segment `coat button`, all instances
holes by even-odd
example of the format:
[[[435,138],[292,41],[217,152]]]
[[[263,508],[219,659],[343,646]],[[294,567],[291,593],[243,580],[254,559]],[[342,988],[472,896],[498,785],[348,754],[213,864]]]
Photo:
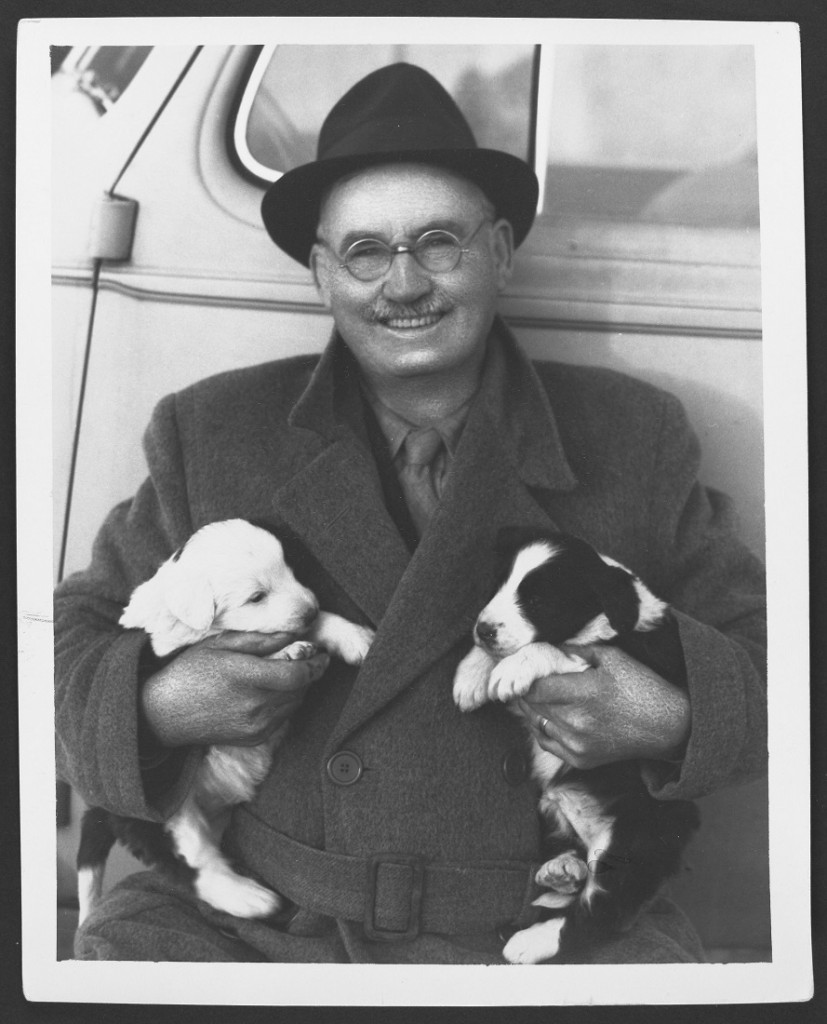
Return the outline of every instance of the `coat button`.
[[[529,767],[527,759],[522,750],[515,748],[508,751],[503,758],[502,767],[502,774],[507,783],[512,786],[517,786],[523,783],[529,777]]]
[[[333,783],[343,786],[351,785],[359,780],[364,770],[360,759],[355,753],[348,751],[340,751],[331,757],[327,764],[326,769],[328,776]]]

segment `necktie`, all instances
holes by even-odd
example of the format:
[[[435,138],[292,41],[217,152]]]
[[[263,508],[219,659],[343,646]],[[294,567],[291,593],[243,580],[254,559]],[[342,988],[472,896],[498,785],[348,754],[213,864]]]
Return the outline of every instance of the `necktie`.
[[[412,429],[406,436],[400,452],[401,464],[399,471],[399,479],[415,525],[420,535],[440,502],[442,461],[439,456],[443,447],[443,441],[438,431],[432,428]]]

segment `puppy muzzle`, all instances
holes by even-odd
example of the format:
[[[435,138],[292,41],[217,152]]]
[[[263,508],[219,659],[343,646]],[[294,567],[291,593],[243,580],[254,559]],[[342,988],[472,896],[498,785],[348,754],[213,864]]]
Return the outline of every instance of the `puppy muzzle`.
[[[478,619],[474,631],[474,637],[477,644],[492,653],[496,652],[498,632],[498,626],[490,621]]]

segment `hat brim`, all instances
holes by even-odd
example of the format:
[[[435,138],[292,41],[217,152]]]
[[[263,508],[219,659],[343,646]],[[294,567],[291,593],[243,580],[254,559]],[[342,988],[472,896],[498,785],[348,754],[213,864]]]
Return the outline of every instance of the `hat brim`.
[[[310,252],[316,238],[321,201],[328,188],[339,179],[361,169],[386,163],[423,163],[443,167],[477,184],[495,206],[497,217],[507,219],[512,225],[515,247],[520,245],[530,230],[535,215],[538,195],[538,183],[535,174],[525,162],[510,154],[496,150],[476,148],[368,153],[326,159],[300,166],[286,173],[269,187],[263,198],[261,211],[265,227],[275,244],[305,267],[309,266]]]

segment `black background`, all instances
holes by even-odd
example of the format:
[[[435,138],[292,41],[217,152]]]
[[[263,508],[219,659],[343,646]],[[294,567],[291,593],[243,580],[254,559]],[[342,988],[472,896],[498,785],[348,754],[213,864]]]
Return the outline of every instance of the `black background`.
[[[396,1024],[416,1020],[471,1024],[538,1022],[602,1024],[619,1019],[644,1023],[769,1022],[773,1024],[827,1019],[823,963],[827,962],[827,888],[824,883],[827,758],[825,754],[825,651],[827,551],[825,468],[827,461],[827,426],[824,413],[827,378],[826,308],[827,186],[827,0],[529,0],[458,2],[439,0],[398,3],[391,0],[236,0],[222,3],[193,0],[105,0],[2,0],[0,7],[0,262],[3,289],[0,318],[0,619],[0,703],[3,734],[0,746],[0,829],[3,835],[0,880],[0,1014],[6,1022],[87,1022],[207,1024],[272,1020],[311,1024],[338,1024],[355,1020]],[[810,450],[813,851],[813,933],[816,980],[815,999],[806,1003],[735,1006],[480,1008],[339,1008],[165,1007],[161,991],[154,1006],[28,1003],[22,995],[20,941],[20,888],[15,599],[15,411],[14,338],[16,32],[19,19],[73,17],[233,16],[417,16],[563,18],[626,18],[716,21],[780,21],[800,24],[803,80]]]

